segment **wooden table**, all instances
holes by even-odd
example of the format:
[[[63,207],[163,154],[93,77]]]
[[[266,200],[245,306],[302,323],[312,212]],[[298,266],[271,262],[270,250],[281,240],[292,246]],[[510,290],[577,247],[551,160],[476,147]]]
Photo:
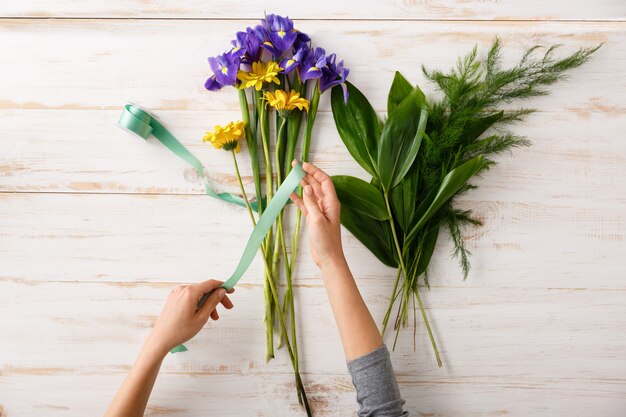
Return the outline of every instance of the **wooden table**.
[[[471,276],[463,283],[457,263],[449,258],[450,243],[439,241],[431,272],[432,287],[423,296],[441,349],[444,367],[437,369],[423,326],[418,322],[415,351],[410,328],[402,334],[392,360],[412,416],[625,416],[626,410],[626,4],[621,0],[523,1],[362,1],[274,2],[273,8],[252,2],[152,1],[3,1],[0,11],[0,416],[95,416],[101,414],[122,381],[172,285],[229,275],[250,231],[246,212],[204,195],[196,173],[157,144],[132,137],[112,125],[127,99],[149,106],[205,164],[217,189],[238,192],[229,155],[200,143],[204,131],[239,116],[234,90],[211,94],[202,87],[209,70],[205,57],[222,52],[236,31],[254,23],[265,11],[287,14],[317,43],[346,61],[352,81],[368,94],[377,110],[384,111],[387,90],[396,69],[431,93],[419,66],[448,68],[475,44],[484,49],[499,34],[509,63],[528,45],[565,43],[564,50],[604,43],[594,60],[554,87],[551,95],[525,104],[541,109],[515,130],[531,139],[535,145],[498,158],[500,163],[479,181],[481,188],[463,198],[461,206],[477,211],[486,226],[467,231],[467,244],[473,253]],[[150,416],[302,416],[294,395],[291,369],[284,350],[270,364],[265,364],[262,314],[261,263],[257,260],[235,294],[236,308],[189,343],[190,352],[167,357],[148,409]],[[319,274],[302,246],[296,284],[303,375],[317,416],[355,415],[355,397]],[[378,321],[382,318],[392,286],[393,274],[346,232],[345,250],[366,299]],[[343,147],[332,122],[328,96],[323,96],[311,158],[329,172],[365,176]],[[241,155],[247,187],[252,182],[245,148]]]

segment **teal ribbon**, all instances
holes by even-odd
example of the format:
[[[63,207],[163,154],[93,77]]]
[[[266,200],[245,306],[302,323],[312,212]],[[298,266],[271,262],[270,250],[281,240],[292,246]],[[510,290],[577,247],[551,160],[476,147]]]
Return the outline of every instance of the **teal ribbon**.
[[[237,266],[232,274],[220,287],[230,290],[236,285],[248,268],[256,255],[266,235],[276,220],[283,207],[288,203],[291,194],[298,186],[305,174],[302,168],[302,163],[298,162],[292,169],[274,195],[258,220],[250,236]],[[168,148],[193,166],[204,180],[204,170],[199,160],[190,152],[161,124],[147,112],[134,105],[130,104],[125,106],[118,123],[122,127],[146,139],[152,134]],[[245,206],[245,200],[227,193],[218,194],[211,190],[205,183],[207,194],[224,200]],[[211,292],[204,294],[197,304],[197,308],[202,307]],[[171,350],[171,354],[188,350],[184,345],[180,345]]]
[[[202,180],[205,191],[207,195],[232,203],[245,207],[247,206],[243,198],[227,193],[217,193],[208,186],[204,168],[199,159],[194,155],[172,134],[155,118],[148,112],[133,104],[128,104],[124,106],[118,122],[119,126],[141,137],[146,140],[152,135],[171,151],[191,165],[196,171]],[[254,211],[258,211],[258,201],[250,202],[251,207]]]

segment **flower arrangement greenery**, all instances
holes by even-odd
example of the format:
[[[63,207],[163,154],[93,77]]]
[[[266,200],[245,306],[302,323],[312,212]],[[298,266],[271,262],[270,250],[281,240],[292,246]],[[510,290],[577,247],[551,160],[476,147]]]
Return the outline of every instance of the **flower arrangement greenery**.
[[[327,54],[323,48],[312,46],[310,37],[295,29],[291,19],[272,14],[266,16],[258,26],[237,33],[228,52],[208,59],[213,74],[206,80],[205,89],[215,91],[231,85],[238,91],[242,120],[216,127],[205,135],[204,141],[232,153],[236,176],[252,223],[256,224],[255,210],[259,217],[290,170],[300,136],[302,136],[300,161],[308,161],[312,133],[321,94],[336,86],[341,90],[344,103],[348,98],[346,79],[349,71],[341,61],[337,63],[335,54]],[[264,263],[264,284],[266,339],[266,358],[268,362],[275,354],[275,326],[278,331],[277,347],[285,345],[293,366],[298,399],[310,416],[311,412],[299,371],[299,363],[293,289],[293,278],[302,215],[298,210],[290,247],[284,226],[285,218],[282,212],[266,236],[261,248],[261,257]],[[256,196],[253,203],[248,197],[242,181],[236,156],[240,149],[240,140],[246,141],[250,158]],[[282,269],[286,280],[286,289],[280,301],[278,291]],[[272,136],[271,122],[272,118],[276,124]]]
[[[395,334],[394,349],[400,329],[407,325],[412,304],[414,324],[418,305],[439,366],[443,365],[420,295],[420,287],[429,285],[428,268],[442,228],[446,228],[454,245],[454,256],[459,257],[464,279],[469,271],[468,253],[462,235],[463,226],[482,224],[470,211],[457,208],[453,202],[458,196],[478,187],[468,181],[495,164],[493,156],[516,147],[529,146],[529,140],[506,129],[509,124],[521,121],[534,110],[525,108],[505,109],[512,101],[549,94],[545,87],[564,78],[566,72],[585,63],[599,47],[581,49],[566,57],[555,57],[557,46],[550,47],[541,55],[539,45],[528,49],[515,66],[505,69],[501,67],[501,42],[496,38],[483,61],[478,58],[476,47],[449,72],[422,68],[426,78],[434,83],[438,91],[436,98],[428,99],[418,86],[413,86],[397,71],[388,94],[387,119],[381,119],[363,94],[351,83],[346,84],[350,99],[345,104],[342,91],[334,88],[331,96],[332,110],[337,129],[347,149],[354,159],[371,177],[370,182],[351,176],[334,176],[333,180],[342,205],[341,222],[351,232],[384,264],[397,269],[389,306],[382,322],[382,333],[386,332],[395,304],[397,308],[394,323]]]

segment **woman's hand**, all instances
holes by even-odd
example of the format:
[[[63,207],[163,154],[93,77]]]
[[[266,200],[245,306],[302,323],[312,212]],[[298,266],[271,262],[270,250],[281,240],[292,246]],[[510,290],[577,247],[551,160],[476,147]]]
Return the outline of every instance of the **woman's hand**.
[[[144,416],[146,406],[162,362],[168,351],[195,336],[209,319],[218,320],[217,306],[220,302],[226,309],[231,309],[233,305],[223,288],[218,288],[223,282],[214,280],[209,280],[198,284],[178,286],[172,290],[158,319],[140,354],[124,382],[106,411],[105,417],[139,417]],[[197,309],[197,304],[204,294],[216,288],[207,299],[201,308]]]
[[[199,332],[209,319],[218,320],[217,304],[221,303],[226,309],[231,309],[234,305],[226,294],[227,292],[224,288],[217,288],[224,282],[215,280],[209,280],[196,284],[179,286],[173,289],[169,295],[164,307],[149,337],[149,343],[152,344],[165,354],[173,348],[189,340]],[[197,309],[197,304],[204,294],[215,289],[200,309]],[[233,293],[234,289],[228,292]]]
[[[292,193],[291,200],[299,207],[306,219],[306,224],[309,245],[311,249],[314,262],[321,268],[328,263],[344,260],[340,228],[340,204],[331,178],[323,171],[311,164],[304,162],[302,168],[307,173],[301,182],[303,189],[303,196],[299,197],[296,193]]]

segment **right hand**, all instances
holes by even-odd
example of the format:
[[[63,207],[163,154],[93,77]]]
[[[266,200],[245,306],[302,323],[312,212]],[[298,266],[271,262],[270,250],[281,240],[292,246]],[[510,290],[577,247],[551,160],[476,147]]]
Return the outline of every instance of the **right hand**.
[[[303,197],[298,196],[295,192],[291,194],[291,199],[302,212],[306,219],[306,228],[313,259],[317,266],[322,268],[327,264],[344,259],[341,237],[340,222],[340,204],[331,178],[323,171],[309,163],[304,162],[302,167],[306,174],[300,183],[303,187]],[[293,160],[292,165],[298,162]]]
[[[217,309],[218,303],[227,309],[233,308],[233,304],[227,294],[233,293],[234,289],[227,291],[219,286],[224,282],[216,280],[209,280],[197,284],[177,286],[171,291],[160,315],[157,320],[149,337],[152,344],[159,347],[164,353],[194,337],[203,327],[209,319],[218,320],[219,316]],[[215,289],[198,310],[197,304],[204,294]]]

